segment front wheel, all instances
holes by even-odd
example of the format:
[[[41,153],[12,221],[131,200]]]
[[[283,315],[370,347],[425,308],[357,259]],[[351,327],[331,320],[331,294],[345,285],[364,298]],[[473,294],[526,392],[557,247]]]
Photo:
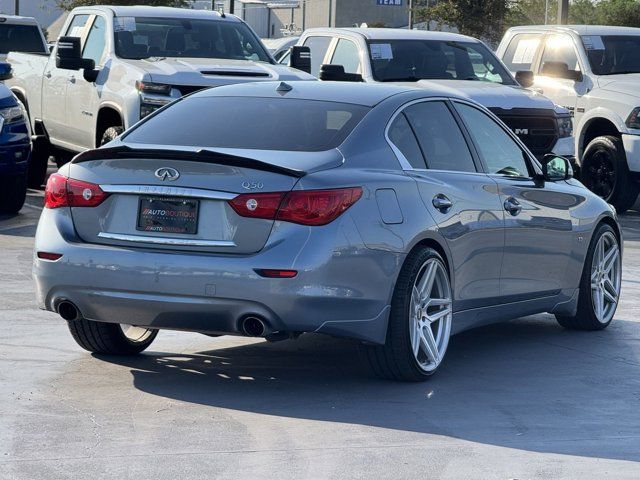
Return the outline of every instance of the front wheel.
[[[0,180],[0,212],[7,213],[18,213],[22,208],[26,199],[27,187],[27,174],[15,176],[10,176]]]
[[[623,144],[619,138],[612,136],[601,136],[592,140],[586,148],[582,158],[581,180],[587,188],[614,206],[619,213],[623,213],[634,204],[638,196],[640,185],[630,176]]]
[[[579,291],[578,307],[575,316],[566,316],[556,315],[557,321],[565,328],[577,330],[600,330],[606,328],[612,320],[618,305],[621,287],[621,266],[620,245],[616,234],[609,225],[603,224],[597,228],[592,239],[585,261]]]
[[[452,294],[449,272],[442,258],[434,249],[424,247],[411,252],[407,258],[398,277],[392,300],[386,343],[382,346],[363,345],[366,356],[375,374],[384,378],[407,381],[422,381],[434,374],[444,359],[450,337],[452,320]]]
[[[77,344],[81,347],[93,353],[116,355],[132,355],[140,353],[151,344],[159,331],[130,325],[100,322],[80,319],[68,321],[69,330]]]
[[[101,139],[100,146],[104,145],[110,142],[115,139],[124,132],[124,128],[120,126],[114,126],[106,129],[103,134]]]

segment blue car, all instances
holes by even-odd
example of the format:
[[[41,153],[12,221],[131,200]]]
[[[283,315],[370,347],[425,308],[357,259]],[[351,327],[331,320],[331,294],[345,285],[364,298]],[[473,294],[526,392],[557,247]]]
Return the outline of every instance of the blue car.
[[[8,88],[0,82],[0,211],[7,213],[17,213],[22,207],[25,200],[27,188],[27,175],[31,150],[31,139],[30,130],[24,108]],[[11,68],[9,64],[0,62],[0,81],[11,77]]]

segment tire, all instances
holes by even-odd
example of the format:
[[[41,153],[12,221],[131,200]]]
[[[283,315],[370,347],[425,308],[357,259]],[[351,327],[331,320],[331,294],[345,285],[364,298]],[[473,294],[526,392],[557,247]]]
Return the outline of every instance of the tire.
[[[448,270],[441,256],[434,249],[423,247],[410,252],[403,266],[394,289],[385,345],[362,345],[363,353],[375,374],[382,378],[405,381],[424,381],[436,372],[445,356],[451,330],[452,313],[451,292],[451,284]],[[430,268],[434,269],[434,279],[428,293],[419,296],[424,297],[428,296],[431,306],[424,304],[425,298],[420,299],[421,304],[415,304],[414,288],[419,288],[422,280],[429,278]],[[428,344],[438,352],[436,361],[426,354]],[[431,331],[431,342],[425,340]],[[431,324],[428,319],[434,319],[440,317]],[[425,341],[415,335],[421,336]]]
[[[49,140],[44,139],[34,142],[28,172],[28,186],[31,188],[41,188],[45,182],[48,166],[48,162],[50,154],[50,149],[48,141]]]
[[[132,355],[140,353],[148,347],[153,341],[157,335],[157,330],[146,329],[124,325],[86,320],[81,318],[80,320],[72,320],[67,322],[71,334],[78,345],[84,349],[94,353],[112,355]],[[125,335],[125,327],[137,329],[144,331],[133,335]]]
[[[104,145],[110,142],[115,139],[124,132],[124,128],[120,126],[113,126],[106,129],[103,134],[101,139],[100,146]]]
[[[24,175],[12,176],[3,179],[0,183],[0,212],[7,213],[18,213],[22,208],[26,199],[27,185],[27,177],[25,173]]]
[[[622,140],[614,136],[601,136],[592,140],[586,148],[582,158],[581,180],[587,188],[614,206],[619,213],[624,213],[634,204],[640,191],[640,185],[631,178]]]
[[[621,277],[621,269],[620,246],[618,238],[612,228],[606,224],[601,224],[596,230],[591,241],[586,257],[580,282],[578,304],[576,314],[572,316],[555,315],[559,324],[568,329],[577,330],[602,330],[610,324],[617,308],[620,293]],[[611,251],[615,252],[611,258],[611,269],[609,273],[594,272],[594,262],[602,267],[600,259],[602,255],[599,250],[600,243],[604,241],[604,259]],[[595,299],[599,293],[605,290],[609,291],[609,295],[615,296],[615,303],[602,294],[600,300]],[[603,302],[603,310],[601,315],[597,308],[598,300]],[[599,285],[595,290],[591,284]],[[610,288],[604,287],[610,282]]]

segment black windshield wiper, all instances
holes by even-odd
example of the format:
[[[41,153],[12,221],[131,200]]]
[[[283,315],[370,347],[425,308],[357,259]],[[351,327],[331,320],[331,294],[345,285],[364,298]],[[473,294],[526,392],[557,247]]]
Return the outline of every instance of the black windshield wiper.
[[[633,74],[640,73],[640,71],[636,70],[625,70],[621,71],[616,71],[605,73],[599,74],[604,76],[608,75],[625,74]]]
[[[140,158],[163,159],[191,161],[210,163],[237,167],[241,167],[282,174],[294,177],[302,177],[306,175],[304,171],[273,164],[252,158],[227,154],[206,149],[192,150],[182,150],[147,148],[132,148],[126,145],[89,150],[79,154],[71,162],[79,163],[96,160],[105,160],[123,158]]]
[[[384,82],[416,82],[424,79],[413,76],[408,76],[406,77],[390,78],[381,80]]]

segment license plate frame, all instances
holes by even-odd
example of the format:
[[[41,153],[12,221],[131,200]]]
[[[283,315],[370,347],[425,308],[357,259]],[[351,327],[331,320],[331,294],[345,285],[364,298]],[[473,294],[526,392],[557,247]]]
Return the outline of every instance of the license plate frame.
[[[195,235],[198,231],[200,201],[196,199],[188,198],[165,197],[149,196],[142,196],[139,198],[136,225],[136,230],[151,233],[163,233],[183,235]]]

